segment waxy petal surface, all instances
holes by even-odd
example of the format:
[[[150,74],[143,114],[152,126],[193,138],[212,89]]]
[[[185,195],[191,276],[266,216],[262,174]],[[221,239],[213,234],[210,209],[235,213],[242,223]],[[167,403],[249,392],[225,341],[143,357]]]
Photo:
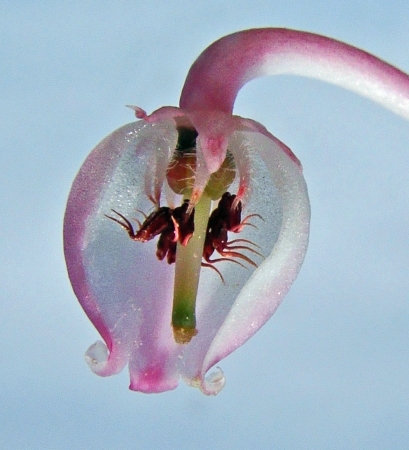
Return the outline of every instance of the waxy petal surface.
[[[152,207],[144,191],[144,174],[152,164],[151,156],[159,150],[166,155],[175,146],[176,130],[173,123],[149,124],[142,121],[124,126],[100,143],[87,159],[74,182],[67,206],[64,231],[65,250],[68,269],[73,288],[85,311],[107,344],[99,342],[91,346],[86,356],[88,363],[95,372],[104,377],[119,372],[128,362],[131,378],[131,389],[147,392],[159,392],[176,387],[180,374],[190,384],[197,385],[207,394],[215,394],[224,384],[224,377],[220,374],[206,381],[206,373],[211,366],[243,343],[270,317],[288,289],[300,266],[305,253],[308,238],[309,208],[305,184],[299,166],[271,140],[261,134],[252,132],[234,132],[229,143],[237,154],[247,152],[252,162],[251,170],[255,180],[264,179],[263,185],[254,180],[246,210],[250,213],[261,212],[264,220],[259,220],[256,228],[250,226],[240,235],[257,243],[268,256],[277,240],[275,251],[262,262],[246,285],[247,270],[226,263],[222,270],[226,280],[226,286],[222,285],[218,275],[208,269],[202,272],[197,301],[197,320],[199,333],[188,345],[178,346],[174,341],[170,324],[174,267],[155,259],[155,242],[141,243],[132,241],[123,229],[105,216],[112,208],[129,217]],[[237,303],[236,298],[244,285],[242,300]],[[295,213],[300,220],[290,220],[288,215]],[[290,231],[281,225],[291,223]]]

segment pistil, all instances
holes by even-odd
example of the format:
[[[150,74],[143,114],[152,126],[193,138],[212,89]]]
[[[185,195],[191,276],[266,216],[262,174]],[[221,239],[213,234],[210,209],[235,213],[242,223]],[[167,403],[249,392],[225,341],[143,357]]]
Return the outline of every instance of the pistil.
[[[195,212],[194,225],[195,231],[188,244],[184,246],[178,243],[177,247],[173,304],[172,319],[172,325],[175,341],[179,344],[187,344],[197,334],[195,308],[201,269],[202,258],[207,226],[211,205],[211,199],[205,192],[195,207]]]
[[[197,333],[195,309],[205,241],[211,208],[212,200],[220,199],[235,178],[235,166],[233,156],[228,152],[227,157],[218,171],[211,175],[206,186],[199,200],[194,206],[194,231],[188,243],[179,241],[177,245],[172,320],[172,326],[175,341],[179,344],[188,344]],[[179,127],[178,132],[178,141],[173,158],[167,170],[166,178],[169,186],[176,194],[181,195],[186,199],[191,200],[192,192],[197,174],[196,153],[196,144],[197,132],[192,128]]]

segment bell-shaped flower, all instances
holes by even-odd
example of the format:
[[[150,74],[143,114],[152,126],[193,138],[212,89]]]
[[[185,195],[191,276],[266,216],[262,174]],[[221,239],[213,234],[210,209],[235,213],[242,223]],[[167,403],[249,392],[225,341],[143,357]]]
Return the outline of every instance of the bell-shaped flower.
[[[146,392],[159,392],[176,388],[180,376],[207,394],[217,394],[226,382],[220,369],[207,375],[212,367],[251,337],[274,313],[295,279],[303,261],[308,242],[310,211],[307,190],[300,163],[291,150],[255,121],[232,115],[235,98],[241,87],[255,77],[284,73],[302,75],[337,84],[374,100],[409,120],[409,76],[364,51],[322,36],[284,29],[255,29],[236,33],[220,39],[202,53],[190,70],[181,95],[180,108],[164,106],[149,116],[139,107],[132,107],[140,120],[122,127],[103,140],[89,155],[75,179],[68,201],[64,226],[64,246],[69,275],[75,294],[104,341],[98,341],[86,352],[86,360],[94,372],[102,376],[119,373],[128,363],[132,390]]]

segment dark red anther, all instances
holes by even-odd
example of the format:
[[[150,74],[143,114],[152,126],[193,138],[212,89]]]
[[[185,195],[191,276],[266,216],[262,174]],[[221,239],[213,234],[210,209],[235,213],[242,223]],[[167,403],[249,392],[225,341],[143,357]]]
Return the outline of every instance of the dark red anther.
[[[201,266],[213,268],[224,282],[222,273],[212,264],[223,261],[230,261],[241,266],[245,267],[240,260],[257,267],[256,263],[248,257],[236,250],[244,250],[260,256],[263,256],[249,245],[259,248],[256,244],[246,239],[236,239],[232,241],[228,241],[228,232],[240,233],[244,225],[255,226],[247,222],[249,218],[256,216],[262,218],[257,214],[251,214],[241,221],[242,205],[241,201],[236,202],[236,195],[225,192],[219,201],[218,205],[211,214],[208,221],[203,252],[204,261]],[[177,242],[186,247],[194,232],[194,209],[188,214],[189,200],[185,199],[180,207],[173,208],[161,207],[145,217],[143,224],[138,221],[139,229],[135,231],[130,221],[124,216],[116,211],[111,210],[121,218],[106,216],[124,228],[132,239],[141,242],[147,242],[159,235],[156,254],[159,260],[167,259],[168,264],[173,264],[176,260]],[[221,258],[211,259],[215,250],[220,254]]]
[[[114,221],[127,231],[132,240],[142,242],[147,242],[159,235],[160,236],[158,241],[156,255],[159,260],[163,260],[166,256],[168,264],[174,263],[176,259],[176,255],[177,241],[186,246],[193,234],[194,230],[194,209],[190,215],[187,212],[189,200],[185,200],[181,206],[174,209],[167,207],[160,207],[149,215],[142,224],[138,221],[140,225],[139,229],[136,233],[131,223],[126,217],[114,210],[111,210],[119,216],[122,220],[107,215],[105,216]]]
[[[179,234],[178,239],[182,245],[186,246],[193,234],[194,230],[194,208],[191,214],[188,214],[187,212],[189,204],[189,200],[186,199],[181,206],[174,209],[172,215],[178,226],[178,230]]]
[[[134,239],[141,242],[146,242],[154,238],[154,237],[172,229],[172,210],[168,207],[161,207],[150,214],[142,224],[140,228],[137,232]]]
[[[156,255],[159,260],[163,260],[167,255],[167,260],[168,264],[173,264],[176,260],[176,256],[177,242],[173,241],[174,235],[174,229],[169,231],[163,232],[160,236],[157,244],[157,248]]]
[[[241,219],[242,205],[240,200],[234,208],[233,206],[237,196],[226,192],[220,200],[217,207],[210,215],[207,228],[203,254],[205,261],[202,265],[206,267],[210,267],[217,271],[223,282],[222,274],[211,264],[223,261],[230,261],[245,267],[237,259],[242,260],[256,267],[258,266],[255,262],[245,255],[235,250],[245,250],[261,256],[263,256],[253,248],[243,244],[247,244],[259,247],[247,239],[238,239],[228,242],[228,232],[240,233],[244,225],[252,225],[246,222],[248,218],[256,216],[261,217],[257,214],[248,216],[242,221]],[[210,259],[215,250],[223,257],[215,259]],[[233,244],[241,244],[239,245],[231,245]]]
[[[217,209],[213,213],[217,211],[216,217],[218,221],[223,222],[227,231],[236,232],[240,231],[242,207],[241,201],[240,200],[235,208],[232,208],[236,198],[236,195],[225,192],[219,202]]]
[[[190,215],[187,212],[189,200],[185,200],[181,206],[171,210],[171,222],[168,230],[163,231],[158,241],[156,255],[158,259],[163,260],[166,255],[168,264],[173,264],[176,260],[177,241],[186,246],[193,234],[194,230],[194,209]]]
[[[114,221],[127,231],[130,238],[137,241],[146,242],[152,239],[159,234],[160,234],[167,230],[172,224],[170,208],[166,207],[162,207],[151,213],[140,226],[139,230],[136,233],[130,221],[124,216],[115,210],[111,210],[119,216],[122,220],[106,215],[106,217]]]

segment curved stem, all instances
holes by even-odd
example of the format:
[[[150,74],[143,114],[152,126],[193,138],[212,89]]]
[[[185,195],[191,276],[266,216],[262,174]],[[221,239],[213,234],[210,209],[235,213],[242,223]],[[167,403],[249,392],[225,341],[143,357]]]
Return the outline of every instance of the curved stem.
[[[341,86],[371,99],[409,120],[409,76],[396,68],[369,53],[330,38],[305,32],[285,29],[266,28],[242,31],[222,38],[211,45],[203,52],[191,67],[180,98],[180,107],[189,110],[216,110],[231,114],[237,93],[244,84],[253,79],[264,75],[287,74],[294,74],[318,79]]]

